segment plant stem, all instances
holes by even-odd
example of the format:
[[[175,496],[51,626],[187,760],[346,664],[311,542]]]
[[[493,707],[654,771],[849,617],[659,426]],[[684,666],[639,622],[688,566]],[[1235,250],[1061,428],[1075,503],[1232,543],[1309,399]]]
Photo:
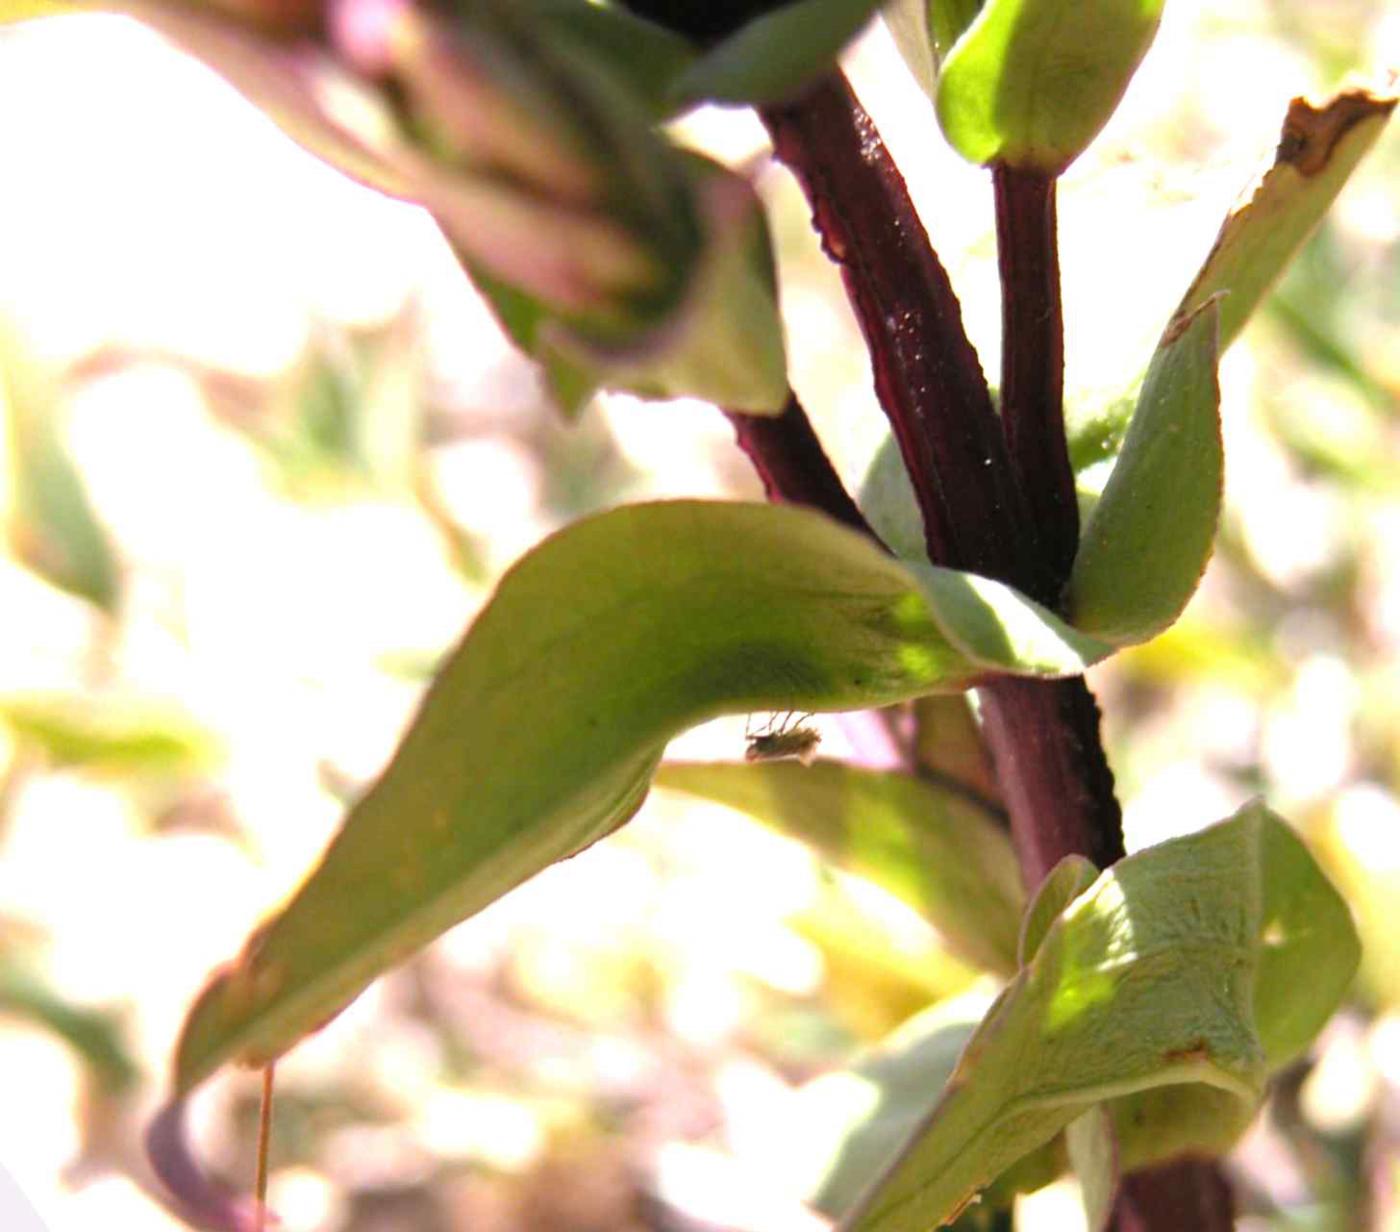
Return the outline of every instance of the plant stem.
[[[976,354],[962,327],[960,308],[947,275],[929,243],[900,174],[843,75],[828,76],[795,102],[760,109],[778,157],[792,170],[806,192],[826,252],[838,265],[871,356],[877,394],[903,455],[923,517],[928,553],[933,561],[1008,580],[1041,597],[1049,597],[1051,580],[1030,538],[1016,532],[1029,524],[1028,510],[1009,463],[1005,443]]]
[[[1002,288],[1002,316],[1001,415],[1012,463],[1031,510],[1040,547],[1061,585],[1068,579],[1079,537],[1077,500],[1064,429],[1063,400],[1063,323],[1057,238],[1056,177],[1040,171],[997,165],[993,170],[998,257]]]
[[[834,74],[791,103],[761,109],[778,157],[795,173],[807,196],[825,250],[838,265],[872,358],[876,390],[901,451],[923,515],[930,560],[1004,580],[1055,606],[1077,546],[1077,512],[1063,429],[1062,389],[1063,349],[1053,182],[1019,173],[998,173],[996,190],[1005,333],[1005,421],[997,420],[976,355],[965,334],[956,297],[877,131],[842,76]],[[1120,810],[1101,740],[1097,705],[1083,678],[1049,682],[1002,676],[980,688],[984,729],[995,760],[1025,881],[1033,888],[1063,855],[1078,853],[1104,867],[1124,855]],[[1186,1227],[1223,1230],[1231,1225],[1230,1187],[1214,1164],[1169,1165],[1126,1180],[1114,1215],[1117,1232],[1166,1232]]]
[[[762,482],[769,501],[810,506],[857,530],[876,537],[833,468],[796,395],[790,392],[784,411],[779,416],[762,416],[733,411],[724,412],[734,426],[737,443],[750,459]]]
[[[979,688],[983,729],[995,763],[1025,884],[1032,891],[1065,855],[1082,854],[1105,868],[1124,855],[1120,810],[1099,735],[1099,707],[1082,677],[1050,682],[1003,675]]]
[[[1124,1179],[1111,1226],[1112,1232],[1179,1232],[1184,1228],[1195,1232],[1230,1232],[1234,1227],[1234,1202],[1229,1182],[1218,1165],[1209,1160],[1186,1159],[1135,1173]]]

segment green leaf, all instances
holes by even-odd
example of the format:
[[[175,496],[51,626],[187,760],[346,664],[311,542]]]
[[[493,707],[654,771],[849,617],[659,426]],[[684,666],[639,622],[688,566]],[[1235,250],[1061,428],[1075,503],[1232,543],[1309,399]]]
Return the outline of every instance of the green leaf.
[[[1018,947],[1019,965],[1024,966],[1033,960],[1049,929],[1071,902],[1090,887],[1097,878],[1098,870],[1091,860],[1072,853],[1058,862],[1037,889],[1021,923]]]
[[[1344,904],[1286,826],[1256,802],[1221,824],[1122,860],[1070,905],[1048,932],[1032,960],[998,998],[969,1043],[934,1110],[844,1226],[857,1231],[926,1232],[951,1218],[1013,1163],[1044,1144],[1098,1102],[1185,1083],[1214,1088],[1248,1113],[1258,1105],[1271,1061],[1328,1018],[1357,962],[1356,940]],[[1320,903],[1322,920],[1315,934],[1305,914]],[[1290,995],[1307,1003],[1297,1014],[1281,1005]],[[1316,972],[1334,966],[1323,986],[1313,984]]]
[[[1067,1126],[1065,1133],[1065,1142],[1071,1165],[1080,1184],[1088,1232],[1102,1232],[1109,1226],[1119,1175],[1116,1143],[1113,1134],[1113,1122],[1105,1105],[1094,1106]]]
[[[1100,498],[1084,527],[1068,590],[1070,612],[1075,626],[1117,645],[1145,641],[1174,623],[1194,592],[1211,554],[1222,499],[1223,465],[1217,377],[1217,301],[1208,301],[1194,316],[1175,323],[1154,355],[1119,457]]]
[[[0,720],[16,739],[39,748],[51,765],[76,767],[127,777],[136,774],[177,775],[196,772],[209,766],[215,754],[215,739],[185,715],[171,708],[127,698],[87,694],[31,694],[0,697]]]
[[[976,17],[983,0],[893,0],[882,7],[882,15],[900,52],[916,79],[930,97],[934,96],[938,71],[954,44]]]
[[[904,559],[923,561],[928,560],[924,527],[915,492],[897,442],[892,433],[887,432],[871,460],[858,492],[858,504],[873,530],[895,555]]]
[[[88,601],[108,614],[115,613],[120,597],[120,572],[115,550],[90,501],[81,475],[71,457],[64,432],[64,408],[56,385],[25,356],[7,329],[0,325],[0,408],[7,475],[3,524],[7,548],[16,559],[57,587]]]
[[[724,804],[806,843],[836,865],[871,880],[924,914],[940,932],[951,950],[975,964],[1004,974],[1016,970],[1016,938],[1024,901],[1016,859],[1006,833],[991,822],[984,811],[953,794],[906,775],[858,769],[826,760],[809,767],[794,763],[662,765],[655,783]]]
[[[946,783],[994,811],[1001,811],[1001,793],[987,748],[967,694],[927,696],[916,700],[913,710],[914,730],[912,753],[918,767],[939,782]]]
[[[1274,164],[1259,183],[1250,200],[1228,216],[1211,251],[1177,311],[1178,318],[1193,313],[1215,296],[1224,294],[1219,308],[1221,350],[1229,346],[1299,247],[1316,226],[1367,151],[1375,144],[1398,100],[1393,96],[1378,96],[1359,88],[1338,94],[1318,107],[1301,98],[1293,100],[1288,110]]]
[[[558,45],[567,45],[579,56],[626,84],[645,104],[653,119],[664,120],[674,109],[673,84],[698,55],[693,45],[680,35],[655,22],[643,19],[617,4],[600,4],[587,0],[527,0],[530,6]]]
[[[879,5],[879,0],[793,0],[749,22],[698,59],[678,80],[673,91],[678,102],[689,105],[707,101],[738,104],[774,103],[791,97],[832,65],[842,48],[855,37]]]
[[[1155,34],[1164,0],[989,0],[947,56],[937,83],[934,105],[946,138],[961,155],[977,164],[1001,163],[1059,173],[1083,151],[1110,117]]]
[[[120,1020],[116,1014],[73,1004],[47,983],[37,971],[11,953],[0,951],[0,1016],[36,1023],[64,1041],[82,1061],[103,1090],[114,1094],[130,1090],[140,1073],[127,1045]]]
[[[626,507],[576,523],[538,546],[508,573],[438,677],[388,769],[352,810],[318,868],[285,909],[251,940],[238,962],[217,976],[190,1013],[179,1048],[175,1084],[186,1092],[226,1060],[273,1058],[339,1010],[381,971],[548,865],[589,845],[625,821],[640,804],[666,740],[689,726],[721,714],[770,709],[826,711],[869,707],[971,682],[991,667],[1054,675],[1081,671],[1087,640],[1010,588],[941,569],[915,574],[862,537],[807,509],[733,503],[675,502]]]
[[[852,1209],[872,1180],[917,1129],[952,1072],[988,1001],[983,995],[972,994],[933,1006],[910,1019],[845,1069],[814,1078],[797,1092],[789,1129],[780,1142],[782,1158],[774,1161],[774,1168],[792,1176],[813,1206],[831,1218],[840,1218]],[[984,1198],[983,1206],[992,1207],[1021,1191],[1036,1189],[1051,1180],[1063,1168],[1063,1153],[1054,1142],[1027,1157]]]

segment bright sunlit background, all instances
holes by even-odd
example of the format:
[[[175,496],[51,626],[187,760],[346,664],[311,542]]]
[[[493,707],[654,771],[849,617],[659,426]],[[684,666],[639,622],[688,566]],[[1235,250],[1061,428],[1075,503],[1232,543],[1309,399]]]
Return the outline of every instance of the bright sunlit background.
[[[123,19],[71,17],[0,33],[0,367],[9,373],[11,550],[0,571],[0,1156],[53,1230],[182,1227],[152,1199],[138,1134],[159,1097],[177,1027],[195,991],[312,865],[351,797],[387,758],[432,669],[511,561],[550,531],[592,509],[653,496],[761,496],[724,418],[706,405],[604,398],[572,427],[558,421],[422,212],[360,188],[303,153],[217,77]],[[287,1232],[577,1232],[658,1227],[639,1190],[702,1226],[792,1232],[824,1226],[801,1207],[803,1083],[934,999],[979,989],[923,922],[738,815],[657,794],[624,831],[531,882],[377,985],[280,1065],[271,1197]],[[1257,792],[1302,828],[1355,908],[1367,950],[1355,996],[1237,1154],[1235,1173],[1254,1229],[1400,1227],[1400,525],[1400,127],[1392,129],[1222,370],[1229,505],[1216,562],[1180,626],[1096,673],[1133,848],[1219,820]],[[1400,63],[1400,12],[1381,0],[1171,0],[1162,33],[1119,114],[1061,191],[1070,391],[1083,406],[1105,403],[1135,378],[1227,209],[1271,155],[1288,99]],[[998,315],[989,185],[942,146],[928,105],[878,29],[849,58],[853,80],[900,162],[958,291],[985,366],[995,367]],[[794,381],[845,476],[856,485],[882,433],[863,348],[790,179],[761,167],[781,254]],[[257,1079],[237,1072],[212,1082],[193,1110],[200,1151],[238,1186],[251,1184]],[[745,115],[706,112],[684,124],[687,138],[739,164],[763,151],[762,129]],[[686,736],[686,755],[740,756],[742,719]],[[1061,1185],[1029,1201],[1058,1230],[1082,1217]]]

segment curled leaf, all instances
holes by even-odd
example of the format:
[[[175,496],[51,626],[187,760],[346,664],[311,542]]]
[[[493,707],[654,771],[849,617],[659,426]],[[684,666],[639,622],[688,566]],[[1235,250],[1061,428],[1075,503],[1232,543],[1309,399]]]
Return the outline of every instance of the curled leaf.
[[[1328,209],[1366,152],[1376,143],[1397,103],[1395,95],[1378,95],[1362,88],[1342,91],[1320,105],[1296,97],[1288,108],[1274,162],[1247,200],[1226,219],[1208,257],[1177,309],[1177,318],[1188,317],[1215,296],[1219,296],[1221,351],[1229,346],[1281,272]]]
[[[1020,1159],[1041,1147],[1094,1106],[1107,1101],[1115,1117],[1179,1115],[1166,1136],[1180,1149],[1197,1149],[1221,1137],[1221,1124],[1233,1132],[1255,1111],[1270,1068],[1314,1034],[1333,1011],[1356,966],[1359,950],[1345,905],[1288,827],[1256,803],[1216,827],[1145,850],[1118,863],[1062,911],[1025,967],[986,1014],[924,1123],[842,1226],[856,1232],[928,1232],[946,1222]],[[1180,1086],[1213,1093],[1174,1110],[1165,1094]],[[1135,1135],[1138,1149],[1154,1133],[1150,1122]],[[1213,1106],[1216,1115],[1208,1125],[1190,1118]],[[1296,1009],[1281,1004],[1290,997],[1304,1003]]]
[[[388,769],[349,814],[322,861],[288,906],[253,937],[236,963],[215,977],[187,1018],[176,1063],[176,1090],[188,1091],[228,1059],[264,1064],[344,1007],[375,975],[544,867],[587,846],[624,822],[639,806],[666,740],[714,715],[769,709],[825,711],[863,708],[969,683],[994,670],[1053,675],[1080,672],[1090,643],[1011,588],[947,570],[909,571],[866,539],[807,509],[734,503],[674,502],[626,507],[577,523],[541,544],[512,569],[443,668]]]

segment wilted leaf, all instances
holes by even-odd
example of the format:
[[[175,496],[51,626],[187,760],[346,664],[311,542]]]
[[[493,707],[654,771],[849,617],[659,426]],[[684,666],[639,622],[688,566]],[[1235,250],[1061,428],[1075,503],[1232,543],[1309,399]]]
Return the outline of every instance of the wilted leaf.
[[[539,545],[509,572],[435,682],[389,768],[351,812],[320,865],[285,910],[254,936],[238,963],[217,977],[191,1012],[180,1044],[175,1085],[186,1092],[225,1060],[273,1058],[340,1009],[382,970],[551,863],[580,850],[624,822],[641,803],[664,743],[680,730],[716,715],[768,709],[838,710],[864,708],[971,681],[991,667],[1055,675],[1081,671],[1088,641],[1010,588],[946,570],[909,571],[866,539],[809,510],[737,503],[676,502],[627,507],[580,522]]]
[[[1024,901],[1016,859],[1005,831],[995,826],[982,810],[956,796],[907,775],[858,769],[824,760],[808,767],[792,763],[744,764],[671,764],[660,767],[655,783],[732,807],[810,845],[833,864],[867,878],[903,900],[930,919],[953,951],[976,964],[1005,974],[1016,969],[1016,937]]]
[[[1177,316],[1189,315],[1214,296],[1220,295],[1220,350],[1229,346],[1286,265],[1323,216],[1366,152],[1375,144],[1398,99],[1355,88],[1338,94],[1318,107],[1299,97],[1289,105],[1274,163],[1256,187],[1249,200],[1228,216],[1210,253],[1178,309]]]
[[[1058,173],[1083,151],[1110,117],[1155,34],[1164,0],[989,0],[947,56],[936,84],[935,105],[945,136],[959,153],[976,164],[1000,163]]]
[[[1173,623],[1193,594],[1211,554],[1222,499],[1223,463],[1217,378],[1217,302],[1209,301],[1191,318],[1178,321],[1160,345],[1150,367],[1119,457],[1083,532],[1068,589],[1069,607],[1075,626],[1118,645],[1147,640]]]
[[[1251,1111],[1261,1096],[1268,1069],[1327,1019],[1356,967],[1358,945],[1345,906],[1288,827],[1254,803],[1220,826],[1140,852],[1108,869],[1050,928],[1034,957],[983,1018],[929,1118],[844,1227],[883,1232],[927,1232],[949,1219],[1004,1171],[1101,1101],[1185,1083],[1205,1084]],[[1305,1004],[1296,1010],[1278,1004],[1290,996]],[[1325,967],[1329,977],[1319,986],[1314,975]]]
[[[674,93],[679,103],[690,104],[706,101],[742,104],[772,103],[790,98],[832,65],[841,49],[857,34],[879,5],[879,0],[794,0],[751,20],[694,62],[675,84]]]

